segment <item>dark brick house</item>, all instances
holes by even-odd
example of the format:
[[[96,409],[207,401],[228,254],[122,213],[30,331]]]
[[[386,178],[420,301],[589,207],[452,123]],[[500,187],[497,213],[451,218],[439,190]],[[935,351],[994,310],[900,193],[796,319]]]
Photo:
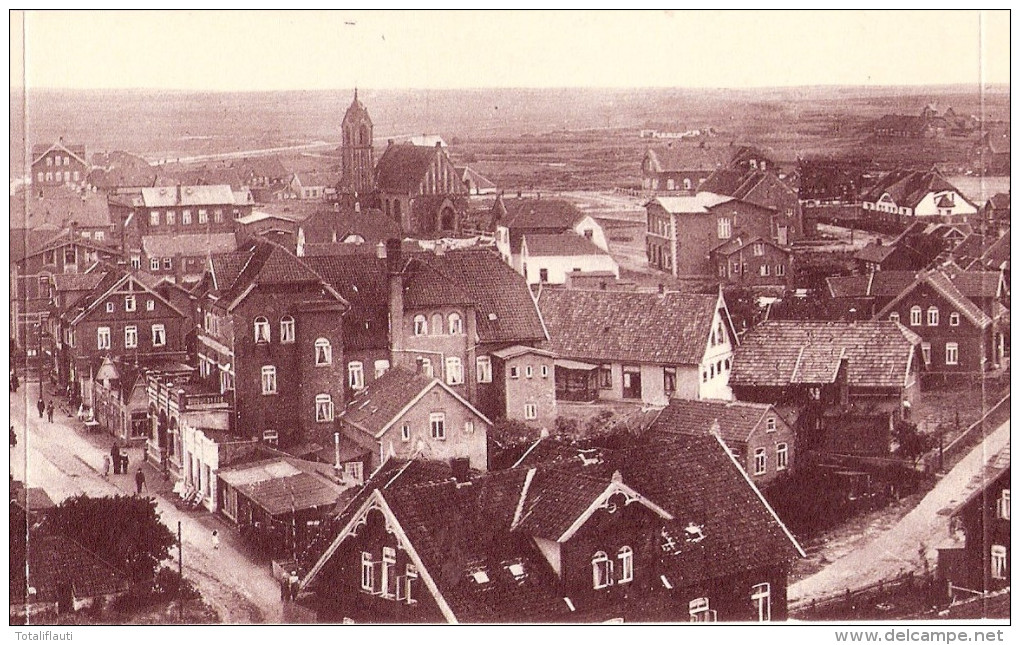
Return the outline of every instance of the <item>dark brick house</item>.
[[[759,235],[749,235],[739,231],[736,236],[722,243],[710,251],[710,260],[715,264],[719,280],[729,285],[750,286],[770,286],[789,287],[792,283],[794,272],[794,256],[791,250]]]
[[[751,167],[739,167],[735,169],[719,169],[702,183],[699,192],[706,192],[733,197],[739,200],[774,210],[776,214],[773,226],[773,235],[778,244],[785,246],[806,236],[802,220],[801,207],[797,191],[781,179],[773,172]]]
[[[670,143],[665,146],[647,149],[642,160],[642,190],[658,194],[692,195],[701,190],[700,185],[719,169],[775,171],[777,166],[763,151],[751,146],[714,145],[705,139],[696,143]]]
[[[605,451],[586,465],[577,460],[519,468],[472,477],[468,474],[428,480],[401,461],[387,462],[343,511],[323,525],[322,535],[301,559],[303,576],[297,601],[310,620],[401,623],[673,621],[692,622],[785,620],[787,574],[790,562],[803,552],[716,436],[682,436],[617,452]]]
[[[376,169],[375,182],[379,202],[386,215],[398,223],[406,234],[420,236],[452,235],[460,231],[462,218],[468,210],[468,191],[447,153],[441,146],[427,147],[406,143],[396,144],[391,141],[379,159]]]
[[[90,166],[86,158],[85,145],[65,145],[61,139],[51,145],[37,145],[33,147],[32,152],[31,174],[33,186],[50,186],[71,185],[80,186],[84,184],[88,174]]]

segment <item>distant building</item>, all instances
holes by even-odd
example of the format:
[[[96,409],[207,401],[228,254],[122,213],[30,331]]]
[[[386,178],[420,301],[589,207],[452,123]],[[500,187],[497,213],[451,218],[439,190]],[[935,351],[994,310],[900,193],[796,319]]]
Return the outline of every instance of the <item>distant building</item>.
[[[378,197],[383,211],[401,226],[402,230],[409,235],[429,237],[459,233],[461,219],[467,211],[468,190],[444,148],[438,145],[430,147],[390,143],[379,159],[375,177]]]
[[[736,236],[722,243],[710,251],[710,259],[716,267],[719,280],[728,284],[753,287],[762,286],[789,287],[793,281],[794,256],[789,248],[785,248],[761,236],[745,234],[739,231]]]
[[[37,145],[33,147],[32,152],[31,174],[33,186],[55,186],[68,185],[80,187],[84,185],[90,169],[90,165],[86,158],[85,147],[80,145],[65,145],[62,139],[49,145]]]
[[[775,214],[772,226],[772,238],[781,246],[786,246],[807,236],[802,220],[800,204],[796,190],[781,179],[774,172],[752,167],[740,166],[735,169],[720,169],[708,177],[701,185],[699,191],[732,197],[739,200],[774,210]]]
[[[499,195],[493,206],[492,220],[495,225],[495,246],[502,258],[522,275],[528,275],[522,253],[522,242],[525,236],[570,234],[585,238],[599,249],[608,253],[608,242],[603,229],[596,219],[584,213],[571,202],[560,199],[505,199]]]
[[[881,138],[904,138],[908,139],[931,138],[943,136],[946,132],[950,125],[945,116],[939,116],[934,107],[929,104],[922,109],[918,115],[887,114],[875,121],[872,127],[875,136]]]
[[[670,143],[666,146],[647,149],[642,162],[642,189],[657,194],[668,193],[692,195],[699,190],[702,183],[715,171],[723,168],[736,169],[771,170],[775,168],[774,162],[761,151],[749,146],[714,146],[703,140],[697,144]]]
[[[601,274],[610,273],[615,278],[619,277],[619,265],[609,253],[585,237],[569,232],[557,234],[527,233],[521,237],[520,263],[528,284],[563,284],[570,273],[581,275],[595,273]]]
[[[946,181],[936,169],[932,169],[926,172],[909,170],[896,170],[886,175],[862,196],[862,216],[866,219],[904,223],[909,222],[916,218],[938,218],[946,222],[960,222],[977,213],[977,207]]]

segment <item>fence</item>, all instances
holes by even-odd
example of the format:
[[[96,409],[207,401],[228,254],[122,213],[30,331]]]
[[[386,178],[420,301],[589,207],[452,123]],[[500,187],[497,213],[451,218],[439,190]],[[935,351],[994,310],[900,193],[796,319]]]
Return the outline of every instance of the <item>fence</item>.
[[[1008,394],[988,410],[983,416],[947,445],[941,449],[941,459],[937,448],[927,455],[924,460],[927,469],[931,471],[938,469],[946,469],[954,464],[971,449],[983,440],[986,433],[1010,417],[1010,395]]]
[[[799,599],[790,602],[788,608],[790,617],[802,620],[832,619],[857,615],[863,611],[867,611],[866,607],[873,605],[884,596],[892,594],[908,586],[914,589],[930,586],[933,580],[933,574],[902,570],[895,575],[870,584],[854,588],[848,588],[818,597]]]

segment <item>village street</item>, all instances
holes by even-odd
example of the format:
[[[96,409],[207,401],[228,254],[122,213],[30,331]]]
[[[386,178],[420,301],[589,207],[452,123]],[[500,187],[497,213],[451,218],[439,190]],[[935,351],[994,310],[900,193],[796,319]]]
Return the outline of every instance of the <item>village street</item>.
[[[1011,424],[1007,421],[992,432],[935,485],[917,506],[890,528],[862,546],[853,550],[815,574],[790,585],[788,595],[790,602],[801,602],[824,597],[868,585],[893,576],[902,571],[919,570],[923,567],[919,551],[924,550],[926,565],[933,570],[937,557],[937,548],[950,540],[948,508],[963,499],[972,489],[972,480],[988,460],[1009,442]]]
[[[103,458],[114,441],[109,435],[85,435],[81,423],[66,412],[66,400],[58,398],[49,387],[43,397],[47,402],[52,399],[57,407],[52,424],[37,414],[35,404],[39,397],[39,381],[23,381],[23,386],[11,399],[11,422],[17,434],[18,442],[11,455],[11,474],[29,487],[41,487],[58,505],[64,498],[83,493],[94,497],[135,493],[135,474],[141,462],[141,448],[128,450],[130,462],[128,474],[103,476]],[[185,577],[195,583],[206,601],[214,608],[224,623],[277,623],[283,620],[279,586],[272,576],[269,563],[257,558],[227,525],[206,511],[181,512],[163,494],[149,490],[149,486],[168,492],[169,488],[153,468],[146,466],[147,490],[142,493],[154,497],[162,520],[175,534],[181,521]],[[218,550],[213,549],[210,533],[217,528],[222,539]],[[175,547],[171,552],[175,564],[178,552]]]

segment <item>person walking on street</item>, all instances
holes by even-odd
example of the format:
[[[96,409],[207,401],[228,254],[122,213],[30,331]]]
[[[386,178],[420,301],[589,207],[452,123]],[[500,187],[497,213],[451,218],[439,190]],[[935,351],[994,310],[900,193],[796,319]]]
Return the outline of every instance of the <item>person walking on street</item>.
[[[51,423],[53,422],[54,410],[54,404],[52,400],[48,403],[47,412],[48,421]]]
[[[211,539],[214,550],[219,550],[220,540],[218,533],[218,530],[213,530]]]
[[[112,463],[112,459],[109,454],[105,454],[103,460],[103,477],[108,478],[111,468]]]
[[[120,474],[121,462],[121,457],[119,447],[115,442],[111,448],[110,453],[113,469],[114,474]]]
[[[46,408],[46,404],[41,396],[40,397],[37,404],[37,408],[39,413],[39,418],[42,419]]]
[[[145,485],[145,475],[141,466],[137,471],[135,476],[136,488],[136,494],[140,496]]]
[[[126,452],[121,455],[121,474],[128,474],[128,470],[129,462],[128,454]]]

